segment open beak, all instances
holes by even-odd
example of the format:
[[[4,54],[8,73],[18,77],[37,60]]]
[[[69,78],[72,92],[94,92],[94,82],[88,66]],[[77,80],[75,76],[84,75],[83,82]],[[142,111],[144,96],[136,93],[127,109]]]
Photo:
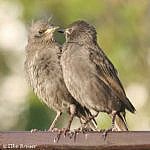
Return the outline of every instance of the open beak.
[[[68,27],[67,29],[59,29],[58,32],[68,34],[66,35],[70,35],[72,30],[71,31]]]
[[[59,29],[58,32],[63,33],[65,32],[65,29]]]

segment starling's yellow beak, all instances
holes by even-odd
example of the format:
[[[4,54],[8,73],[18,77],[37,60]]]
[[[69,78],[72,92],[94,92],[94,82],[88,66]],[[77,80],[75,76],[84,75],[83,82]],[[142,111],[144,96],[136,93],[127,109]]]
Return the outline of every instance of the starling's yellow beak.
[[[70,29],[66,29],[65,32],[66,34],[70,35],[71,34]]]
[[[45,31],[45,34],[52,33],[57,29],[60,27],[58,26],[54,26],[49,28]]]

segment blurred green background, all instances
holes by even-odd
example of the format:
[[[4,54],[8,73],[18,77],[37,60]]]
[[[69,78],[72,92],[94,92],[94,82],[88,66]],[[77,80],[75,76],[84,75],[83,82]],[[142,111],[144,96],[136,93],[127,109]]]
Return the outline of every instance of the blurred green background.
[[[25,55],[24,49],[27,42],[27,31],[32,22],[38,19],[53,17],[52,22],[63,27],[79,19],[85,20],[95,26],[98,34],[98,43],[99,43],[118,70],[120,78],[126,90],[128,96],[136,108],[137,110],[136,114],[127,113],[127,120],[130,130],[150,130],[150,100],[149,102],[150,94],[150,43],[150,0],[144,0],[143,1],[137,0],[90,0],[86,1],[82,0],[12,0],[0,0],[0,81],[0,131],[19,130],[29,130],[35,128],[43,130],[48,129],[56,113],[51,110],[36,97],[26,83],[24,75],[23,66]],[[108,116],[100,113],[97,119],[99,128],[106,128],[110,126],[110,120]],[[65,127],[68,116],[65,114],[58,122],[57,127]],[[79,127],[79,123],[77,119],[72,123],[72,128]],[[62,36],[57,38],[61,42],[64,40]]]

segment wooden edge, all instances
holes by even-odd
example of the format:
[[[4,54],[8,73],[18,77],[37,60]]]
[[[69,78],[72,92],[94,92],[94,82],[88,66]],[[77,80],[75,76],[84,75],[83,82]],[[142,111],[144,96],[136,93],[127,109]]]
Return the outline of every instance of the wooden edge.
[[[133,150],[134,149],[139,150],[137,149],[143,150],[144,149],[150,150],[150,131],[145,131],[115,132],[109,132],[105,139],[102,132],[96,132],[76,133],[76,134],[72,132],[66,134],[66,136],[62,133],[63,134],[59,134],[59,132],[36,132],[32,133],[27,131],[28,132],[0,132],[0,148],[3,149],[7,149],[5,148],[12,149],[109,149],[117,150],[120,149],[124,150],[127,149]]]

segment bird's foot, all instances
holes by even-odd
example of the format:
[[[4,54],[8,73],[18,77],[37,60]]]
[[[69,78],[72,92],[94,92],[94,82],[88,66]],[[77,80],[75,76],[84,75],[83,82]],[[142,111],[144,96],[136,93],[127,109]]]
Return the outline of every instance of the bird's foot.
[[[73,137],[75,143],[76,140],[76,136],[78,132],[79,134],[79,130],[78,129],[74,129],[74,130],[69,132],[69,138],[72,139]]]
[[[33,133],[40,131],[41,130],[35,129],[31,129],[30,132]]]
[[[80,132],[84,133],[94,131],[92,128],[86,127],[81,127],[76,130],[79,132]]]
[[[49,128],[48,131],[49,132],[59,132],[61,130],[58,128],[51,128],[53,129]]]
[[[68,132],[69,134],[70,129],[66,128],[63,128],[61,129],[63,134],[64,134],[64,136],[65,138]]]
[[[76,135],[79,133],[85,133],[93,131],[91,128],[81,127],[79,128],[72,130],[74,131],[69,131],[68,134],[71,140],[73,138],[75,142],[76,140]]]
[[[100,131],[104,133],[102,134],[104,138],[104,140],[105,140],[109,132],[116,131],[115,128],[111,128],[107,129],[103,129]]]
[[[58,142],[60,138],[60,136],[63,134],[65,138],[67,134],[70,130],[67,128],[57,129],[56,127],[55,131],[52,132],[58,132],[56,138],[54,138],[54,142]]]
[[[61,129],[56,129],[58,130],[54,132],[58,132],[56,137],[54,138],[54,142],[58,142],[62,133]],[[53,132],[53,131],[52,130],[52,132]]]
[[[91,128],[83,127],[78,128],[73,130],[74,131],[70,131],[69,130],[68,135],[70,138],[71,140],[73,138],[75,142],[76,140],[76,135],[79,133],[85,133],[93,131]]]

